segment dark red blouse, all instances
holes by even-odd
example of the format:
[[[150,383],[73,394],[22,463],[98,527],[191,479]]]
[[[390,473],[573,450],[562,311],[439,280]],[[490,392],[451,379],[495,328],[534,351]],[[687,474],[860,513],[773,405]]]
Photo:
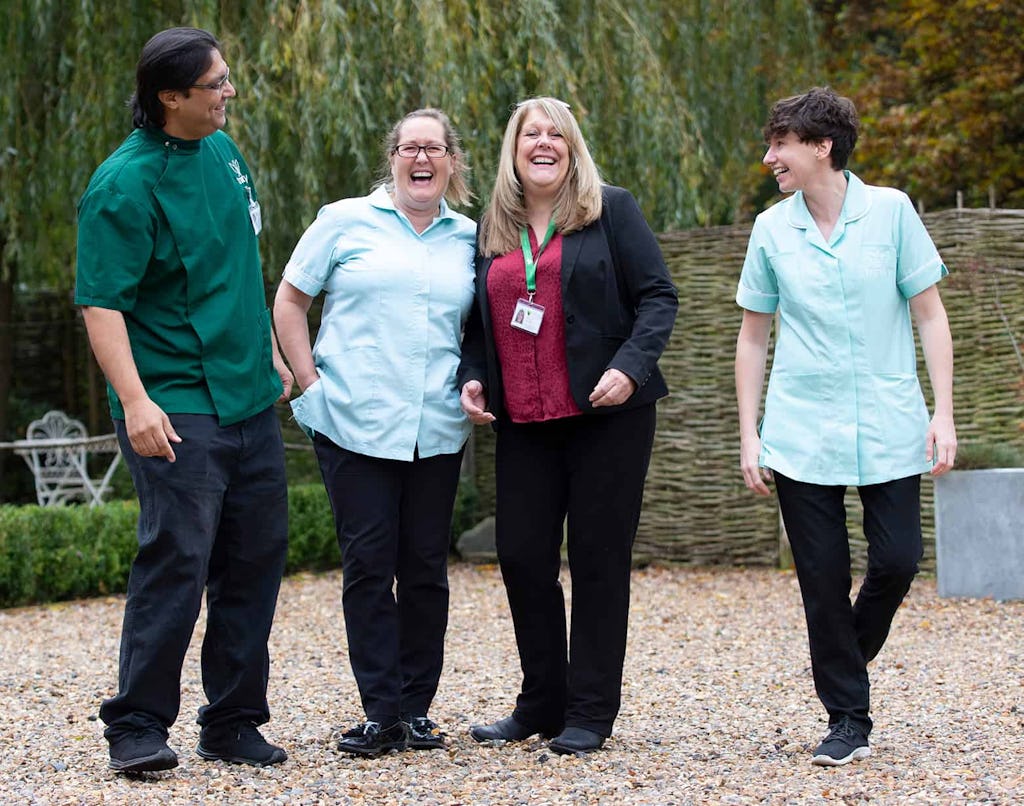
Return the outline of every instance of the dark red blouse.
[[[537,263],[536,292],[533,302],[545,308],[539,334],[534,335],[511,326],[517,300],[527,298],[524,255],[521,249],[495,258],[488,272],[487,291],[496,350],[501,370],[506,409],[513,422],[537,422],[582,414],[571,395],[566,357],[561,279],[562,235],[554,234]],[[531,248],[536,251],[538,241],[530,229]]]

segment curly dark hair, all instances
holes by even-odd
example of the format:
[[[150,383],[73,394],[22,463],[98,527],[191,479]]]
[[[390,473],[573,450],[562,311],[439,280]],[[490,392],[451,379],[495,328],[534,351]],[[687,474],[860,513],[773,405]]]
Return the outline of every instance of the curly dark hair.
[[[831,159],[832,167],[836,170],[844,169],[855,146],[859,130],[859,120],[855,106],[850,99],[839,95],[827,86],[813,88],[802,94],[781,99],[772,106],[763,133],[766,142],[792,132],[803,142],[820,142],[826,139],[832,139]]]

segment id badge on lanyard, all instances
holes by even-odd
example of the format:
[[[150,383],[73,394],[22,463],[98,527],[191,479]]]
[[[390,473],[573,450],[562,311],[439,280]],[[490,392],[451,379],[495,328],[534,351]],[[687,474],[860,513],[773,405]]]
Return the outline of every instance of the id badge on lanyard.
[[[528,231],[525,227],[520,230],[522,250],[524,258],[526,285],[528,299],[519,299],[516,304],[510,324],[513,328],[519,329],[533,335],[537,335],[543,320],[544,307],[533,302],[536,291],[536,274],[537,262],[554,233],[556,221],[552,220],[540,245],[535,256],[530,246]]]
[[[251,200],[248,207],[251,221],[255,234],[259,235],[262,229],[261,213],[261,209],[258,201]]]
[[[248,196],[248,210],[254,233],[258,236],[262,230],[261,209],[258,201],[253,198],[251,189],[246,185],[246,189]]]

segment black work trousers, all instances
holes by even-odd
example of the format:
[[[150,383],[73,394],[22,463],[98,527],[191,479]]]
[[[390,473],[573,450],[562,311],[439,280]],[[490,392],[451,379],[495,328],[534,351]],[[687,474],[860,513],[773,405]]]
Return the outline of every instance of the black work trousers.
[[[607,414],[590,414],[524,425],[503,420],[498,431],[496,449],[496,537],[498,557],[512,615],[524,678],[513,715],[520,723],[548,733],[556,733],[564,726],[581,727],[609,737],[620,706],[622,674],[627,635],[632,547],[638,524],[656,422],[655,405]],[[567,517],[568,560],[572,586],[571,627],[567,646],[564,596],[559,580],[563,526]]]
[[[389,726],[401,718],[426,716],[435,695],[442,670],[449,597],[447,566],[452,516],[463,452],[403,461],[374,458],[342,448],[318,433],[313,440],[334,515],[343,568],[343,606],[350,661],[367,719]]]
[[[124,421],[114,421],[120,446],[139,498],[138,553],[131,567],[121,640],[118,694],[102,703],[100,717],[108,726],[104,735],[111,740],[137,727],[156,727],[165,731],[176,720],[180,705],[180,675],[206,589],[207,621],[201,656],[203,686],[208,702],[200,709],[198,722],[204,726],[246,721],[262,724],[269,719],[267,691],[269,672],[268,642],[287,553],[288,515],[283,443],[277,417],[272,407],[237,424],[221,427],[213,415],[170,414],[170,421],[183,442],[171,444],[177,461],[136,455],[127,437]]]
[[[847,715],[867,732],[871,730],[868,666],[884,645],[894,616],[909,589],[923,552],[920,513],[920,477],[916,475],[883,483],[857,487],[864,509],[864,531],[868,545],[867,571],[854,603],[849,600],[852,585],[849,539],[846,523],[845,486],[827,486],[795,481],[775,471],[774,476],[785,528],[791,545],[806,616],[813,677],[817,693],[829,716],[830,725]]]

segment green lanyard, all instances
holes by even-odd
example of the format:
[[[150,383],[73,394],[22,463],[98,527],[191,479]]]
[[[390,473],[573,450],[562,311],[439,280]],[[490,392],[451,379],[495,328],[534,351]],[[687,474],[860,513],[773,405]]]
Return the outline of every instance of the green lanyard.
[[[530,302],[536,292],[536,263],[554,233],[556,225],[552,219],[535,256],[532,252],[527,228],[521,228],[521,241],[525,264],[526,286]]]

